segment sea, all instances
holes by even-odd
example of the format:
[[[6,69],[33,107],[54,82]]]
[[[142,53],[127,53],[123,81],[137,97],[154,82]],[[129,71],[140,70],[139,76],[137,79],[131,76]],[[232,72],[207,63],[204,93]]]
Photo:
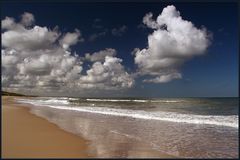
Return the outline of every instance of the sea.
[[[100,158],[154,158],[163,156],[186,158],[238,158],[239,154],[239,120],[238,116],[239,112],[239,98],[145,98],[81,98],[59,97],[35,97],[31,98],[17,98],[16,101],[26,104],[30,107],[30,112],[49,121],[57,125],[62,129],[82,137],[89,140],[89,154],[95,155]]]

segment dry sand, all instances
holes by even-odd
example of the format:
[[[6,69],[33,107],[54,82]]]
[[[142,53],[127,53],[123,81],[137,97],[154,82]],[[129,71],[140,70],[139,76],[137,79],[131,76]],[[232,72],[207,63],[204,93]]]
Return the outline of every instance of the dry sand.
[[[39,117],[35,116],[28,112],[28,108],[24,107],[16,106],[16,104],[13,100],[13,97],[3,96],[2,99],[2,158],[75,158],[92,157],[87,152],[87,141],[80,137],[64,131],[59,128],[55,125],[50,123],[46,120]]]

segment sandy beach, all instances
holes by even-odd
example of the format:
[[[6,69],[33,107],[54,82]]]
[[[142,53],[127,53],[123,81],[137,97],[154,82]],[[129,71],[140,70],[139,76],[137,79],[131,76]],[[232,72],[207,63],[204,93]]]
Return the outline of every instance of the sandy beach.
[[[80,137],[64,131],[55,125],[50,123],[46,120],[33,115],[28,112],[28,108],[24,107],[16,106],[16,104],[13,100],[14,97],[4,96],[2,98],[2,158],[76,158],[91,157],[87,152],[87,145],[88,141]]]
[[[143,145],[136,146],[133,152],[128,146],[134,144],[134,142],[128,142],[122,135],[118,141],[106,142],[102,141],[103,139],[99,138],[95,140],[93,144],[81,137],[65,131],[61,129],[56,125],[52,123],[29,112],[29,107],[24,104],[18,103],[13,99],[20,97],[8,96],[2,96],[2,157],[5,158],[78,158],[101,157],[118,157],[124,155],[124,157],[173,157],[163,153],[149,149],[141,149]],[[89,135],[102,136],[111,138],[110,132],[94,133],[94,126],[92,132],[88,132]],[[90,123],[83,118],[80,123],[78,120],[78,123],[84,126]],[[115,145],[107,147],[109,145],[113,143]],[[123,146],[118,148],[119,143]],[[104,144],[107,148],[103,149]],[[96,156],[92,154],[96,152]],[[95,152],[91,152],[92,149]]]
[[[157,120],[156,118],[167,116],[172,119],[159,107],[156,114],[142,110],[142,106],[135,102],[115,102],[113,107],[119,107],[118,109],[109,107],[112,102],[102,102],[102,99],[92,102],[82,99],[74,99],[78,102],[74,108],[68,98],[62,97],[18,97],[2,96],[2,158],[85,158],[89,157],[104,158],[184,158],[204,158],[208,157],[227,158],[236,158],[238,155],[238,131],[234,123],[226,123],[225,126],[212,125],[202,119],[203,116],[189,114],[182,117],[181,113],[171,113],[181,120],[185,120],[189,116],[191,117],[190,122],[194,118],[207,124],[182,123],[171,121]],[[211,104],[218,102],[226,106],[230,102],[234,102],[232,108],[237,110],[236,105],[237,99],[220,99],[215,100],[202,99],[201,105],[206,101]],[[195,100],[181,99],[198,108],[199,99]],[[221,116],[225,122],[229,122],[229,117],[233,122],[237,121],[234,116]],[[219,122],[219,117],[211,116],[211,122]],[[130,107],[138,107],[139,109],[133,110],[124,108],[127,104]],[[97,106],[103,105],[108,107],[91,107],[93,103]],[[161,98],[160,106],[166,105]],[[146,106],[149,106],[149,102],[144,102]],[[200,141],[205,143],[197,143]],[[168,105],[165,107],[172,107]]]

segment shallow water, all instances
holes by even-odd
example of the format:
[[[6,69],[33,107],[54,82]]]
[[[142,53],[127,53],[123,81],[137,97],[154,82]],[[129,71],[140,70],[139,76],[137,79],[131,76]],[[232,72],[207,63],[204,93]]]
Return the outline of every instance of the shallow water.
[[[91,141],[90,146],[90,151],[98,157],[158,157],[163,154],[180,157],[199,158],[238,158],[238,98],[218,98],[214,99],[210,98],[160,99],[94,99],[62,98],[40,97],[31,99],[18,99],[18,102],[34,104],[31,108],[31,112],[48,120],[65,130],[84,137]]]

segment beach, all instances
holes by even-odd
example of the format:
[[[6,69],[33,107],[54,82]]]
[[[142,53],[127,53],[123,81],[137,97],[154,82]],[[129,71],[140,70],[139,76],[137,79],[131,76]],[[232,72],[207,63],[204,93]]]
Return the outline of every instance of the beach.
[[[99,158],[108,157],[160,157],[167,158],[174,157],[160,151],[152,150],[150,146],[133,141],[129,141],[128,137],[109,131],[102,132],[101,129],[94,127],[89,127],[93,124],[85,117],[79,117],[80,121],[75,122],[67,120],[69,125],[74,124],[74,125],[79,124],[79,126],[85,126],[81,130],[84,137],[97,137],[93,143],[87,140],[75,133],[75,134],[69,133],[74,132],[67,129],[60,124],[54,125],[55,122],[51,123],[49,119],[34,113],[36,111],[30,112],[32,105],[16,102],[24,97],[10,96],[2,96],[2,156],[4,158],[82,158],[101,157]],[[31,100],[28,96],[23,98]],[[94,119],[94,123],[98,124]],[[109,138],[109,141],[104,138]],[[113,136],[115,137],[113,141]]]
[[[61,129],[54,124],[50,123],[46,120],[29,113],[29,109],[16,104],[13,100],[14,97],[4,96],[2,98],[2,158],[76,158],[91,157],[87,151],[88,145],[88,141],[76,135],[67,132]]]
[[[238,107],[238,99],[234,98],[219,98],[215,99],[203,98],[182,98],[134,99],[109,99],[74,98],[64,97],[13,97],[3,96],[2,99],[3,130],[2,153],[3,158],[84,158],[88,157],[103,158],[172,158],[176,157],[183,158],[234,158],[238,157],[238,116],[236,115]]]

